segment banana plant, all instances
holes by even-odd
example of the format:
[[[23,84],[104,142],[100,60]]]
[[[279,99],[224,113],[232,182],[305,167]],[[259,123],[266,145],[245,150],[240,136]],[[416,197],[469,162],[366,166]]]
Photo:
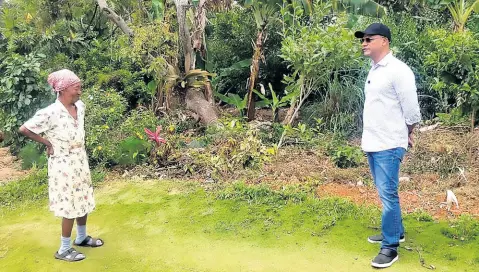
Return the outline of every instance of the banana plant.
[[[247,106],[247,100],[248,96],[247,95],[243,98],[242,98],[237,94],[233,94],[229,93],[226,95],[216,92],[215,94],[219,99],[228,104],[231,105],[235,106],[235,107],[240,113],[241,117],[244,117],[245,113],[246,112],[244,112]]]
[[[272,110],[273,114],[273,122],[278,122],[278,109],[282,107],[284,107],[291,103],[292,99],[293,99],[298,96],[298,93],[292,92],[280,98],[278,96],[274,90],[270,82],[268,85],[271,93],[272,97],[273,98],[269,99],[262,93],[255,90],[253,91],[263,100],[259,102],[258,101],[258,106],[270,106]]]
[[[445,0],[441,3],[446,4],[446,5],[453,19],[454,26],[453,30],[456,32],[463,32],[465,28],[466,23],[472,13],[472,12],[479,13],[479,0]]]
[[[252,9],[255,20],[257,27],[257,35],[256,40],[253,45],[254,50],[253,53],[252,62],[250,70],[251,70],[249,81],[248,92],[248,100],[247,113],[248,121],[253,120],[255,115],[255,105],[254,92],[256,81],[258,77],[259,71],[259,64],[260,60],[263,55],[263,50],[264,44],[266,37],[266,30],[269,24],[273,19],[276,13],[277,13],[277,9],[273,5],[257,1],[252,4]]]
[[[387,8],[381,5],[374,1],[370,0],[333,0],[332,3],[334,9],[340,11],[345,11],[352,14],[368,16],[373,17],[382,17],[387,15]]]
[[[247,114],[249,121],[253,120],[255,115],[255,106],[254,91],[259,71],[259,62],[263,54],[263,49],[268,25],[275,17],[279,12],[282,5],[287,4],[300,5],[303,9],[305,15],[312,15],[313,9],[312,0],[245,0],[241,3],[247,8],[251,8],[257,25],[257,38],[253,45],[254,50],[251,67],[251,72],[249,80]],[[387,11],[386,8],[371,0],[333,0],[333,7],[337,10],[345,10],[352,13],[357,14],[379,17],[386,15]]]

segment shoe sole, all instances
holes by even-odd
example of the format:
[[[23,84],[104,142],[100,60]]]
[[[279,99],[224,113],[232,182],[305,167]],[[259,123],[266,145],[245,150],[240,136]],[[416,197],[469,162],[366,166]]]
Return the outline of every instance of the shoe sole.
[[[391,262],[384,264],[379,264],[372,262],[371,261],[371,266],[375,267],[376,268],[385,268],[389,267],[395,262],[399,259],[399,256],[396,256]]]
[[[382,243],[382,241],[378,241],[372,240],[368,238],[368,242],[374,244],[378,244]],[[403,238],[398,241],[401,243],[405,242],[405,238]]]

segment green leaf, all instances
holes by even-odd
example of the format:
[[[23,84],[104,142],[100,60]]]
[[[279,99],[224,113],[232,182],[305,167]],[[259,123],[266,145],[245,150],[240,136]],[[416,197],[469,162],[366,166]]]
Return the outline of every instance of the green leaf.
[[[153,94],[156,90],[158,85],[156,81],[154,80],[150,81],[147,85],[148,90],[150,90]]]
[[[260,107],[258,108],[269,107],[271,105],[271,101],[269,100],[260,100],[262,101],[257,101],[255,104],[255,106]]]
[[[230,66],[229,68],[238,69],[240,69],[245,68],[250,66],[252,62],[252,60],[250,57],[249,59],[245,59],[237,62]]]
[[[271,83],[268,84],[268,85],[272,94],[272,98],[273,104],[276,108],[279,102],[278,98],[275,92],[274,91]]]
[[[473,9],[475,13],[479,13],[479,0],[476,0],[476,2],[474,2],[473,7]]]
[[[253,92],[258,95],[261,99],[266,100],[268,99],[260,92],[255,89],[253,89]]]

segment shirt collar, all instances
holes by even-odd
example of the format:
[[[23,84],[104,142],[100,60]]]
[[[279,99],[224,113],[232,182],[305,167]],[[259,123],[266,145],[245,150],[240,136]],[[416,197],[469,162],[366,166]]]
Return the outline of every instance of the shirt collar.
[[[385,56],[376,64],[371,60],[371,64],[373,68],[376,68],[380,66],[387,66],[390,61],[393,57],[392,53],[390,52]]]
[[[56,99],[55,102],[59,108],[63,111],[68,112],[68,111],[65,106],[61,101],[58,100],[60,99]],[[78,110],[79,108],[79,104],[80,100],[79,99],[76,103],[75,101],[75,106],[76,106]]]

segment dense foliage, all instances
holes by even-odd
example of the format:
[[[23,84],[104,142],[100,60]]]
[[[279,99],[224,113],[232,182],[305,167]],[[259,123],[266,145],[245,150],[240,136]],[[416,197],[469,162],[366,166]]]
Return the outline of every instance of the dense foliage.
[[[424,120],[438,118],[448,124],[474,124],[479,106],[479,17],[474,11],[465,17],[453,16],[455,1],[411,1],[405,5],[402,1],[377,1],[388,11],[387,15],[372,12],[366,7],[378,5],[371,1],[362,9],[350,10],[328,2],[312,1],[312,5],[306,7],[302,1],[274,1],[260,5],[245,6],[246,1],[225,5],[220,1],[208,2],[202,47],[196,48],[196,66],[214,74],[198,73],[209,77],[217,101],[223,107],[236,107],[244,115],[255,40],[261,27],[255,14],[268,14],[261,52],[258,79],[255,88],[257,106],[272,109],[272,124],[266,129],[248,130],[242,120],[223,122],[225,129],[202,128],[185,109],[184,98],[175,93],[175,85],[185,88],[196,85],[185,71],[184,45],[178,31],[181,25],[174,1],[144,1],[122,0],[107,1],[111,9],[120,15],[134,34],[130,37],[105,16],[93,0],[39,1],[10,0],[0,7],[0,124],[7,137],[6,145],[19,152],[26,142],[16,134],[17,128],[37,110],[55,100],[45,80],[48,73],[61,68],[73,69],[83,80],[84,100],[87,105],[87,149],[93,164],[130,166],[147,163],[162,167],[179,164],[187,173],[205,167],[210,172],[224,174],[234,171],[235,167],[252,167],[263,162],[273,153],[281,136],[294,137],[286,131],[308,131],[314,135],[331,132],[347,136],[356,136],[361,132],[362,90],[369,63],[360,53],[360,45],[353,37],[354,30],[365,28],[370,22],[381,21],[390,26],[393,37],[392,50],[397,57],[409,64],[415,73]],[[335,154],[338,166],[345,167],[356,165],[357,151],[338,147]],[[193,36],[202,31],[196,13],[197,4],[195,0],[184,18]],[[278,111],[292,106],[299,114],[300,124],[281,125]],[[156,146],[144,132],[145,127],[153,131],[160,125],[167,142],[164,146]],[[28,146],[22,154],[35,154],[35,146]],[[302,142],[311,142],[314,136],[304,139],[304,134],[297,133]],[[233,133],[238,126],[242,128],[241,133]],[[241,145],[240,141],[249,141],[249,146]],[[261,12],[260,7],[271,11]]]

